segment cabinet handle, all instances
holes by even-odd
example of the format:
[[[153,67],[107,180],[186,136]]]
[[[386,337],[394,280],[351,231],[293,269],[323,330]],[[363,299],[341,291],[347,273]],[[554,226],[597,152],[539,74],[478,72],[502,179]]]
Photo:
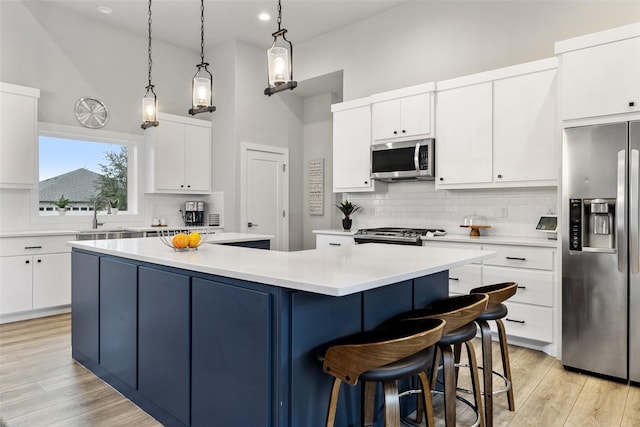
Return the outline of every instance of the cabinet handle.
[[[456,277],[449,277],[449,280],[454,281],[459,281],[460,279]]]
[[[42,246],[25,246],[24,248],[25,250],[34,249],[42,249]]]
[[[190,188],[190,185],[187,185],[187,188]]]
[[[522,261],[526,261],[526,258],[522,257],[512,257],[506,256],[505,258],[508,260],[515,260]]]
[[[444,178],[443,177],[439,177],[440,182],[441,181],[444,181]]]
[[[396,135],[397,135],[398,132],[397,131],[393,131],[393,134]]]
[[[526,289],[526,286],[517,286],[517,289]]]
[[[629,107],[633,107],[635,106],[635,102],[633,101],[632,101],[628,103]]]
[[[525,324],[525,321],[523,320],[518,320],[507,318],[504,320],[511,322],[523,324]]]
[[[339,243],[330,242],[329,245],[332,246],[341,246],[341,244]]]
[[[37,263],[41,263],[42,262],[40,258],[39,260],[38,258]]]
[[[31,261],[27,260],[26,259],[25,264],[29,264],[30,262]]]
[[[502,178],[503,177],[502,174],[498,174],[497,177],[498,178]]]

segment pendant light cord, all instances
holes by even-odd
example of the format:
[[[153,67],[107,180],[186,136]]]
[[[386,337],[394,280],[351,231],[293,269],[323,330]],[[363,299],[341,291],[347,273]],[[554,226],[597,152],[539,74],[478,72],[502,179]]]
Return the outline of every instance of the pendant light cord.
[[[148,5],[148,82],[149,86],[152,86],[152,79],[151,75],[152,71],[152,15],[151,8],[152,0],[149,0]]]
[[[204,0],[201,0],[201,63],[204,64]]]
[[[281,2],[282,1],[278,0],[278,16],[277,20],[278,28],[278,32],[282,31],[281,30],[282,13]]]

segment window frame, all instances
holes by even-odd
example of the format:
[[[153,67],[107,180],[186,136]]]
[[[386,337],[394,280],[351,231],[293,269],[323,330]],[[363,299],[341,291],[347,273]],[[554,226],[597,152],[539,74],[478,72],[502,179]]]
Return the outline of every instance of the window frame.
[[[128,211],[121,211],[110,219],[110,223],[123,221],[140,220],[144,215],[143,190],[142,186],[143,164],[140,154],[142,153],[143,136],[139,135],[78,127],[38,122],[38,146],[36,151],[37,161],[36,184],[31,191],[30,204],[30,217],[32,223],[51,224],[62,224],[84,222],[93,216],[93,210],[81,211],[71,211],[64,215],[53,215],[49,212],[39,210],[40,199],[39,186],[40,179],[39,174],[40,167],[39,148],[39,136],[44,136],[63,139],[105,143],[123,145],[127,146],[128,158],[127,162],[128,198]]]

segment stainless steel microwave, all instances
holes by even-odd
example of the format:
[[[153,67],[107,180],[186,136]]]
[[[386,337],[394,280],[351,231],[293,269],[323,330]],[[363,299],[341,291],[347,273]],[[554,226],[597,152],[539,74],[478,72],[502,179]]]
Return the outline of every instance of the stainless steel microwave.
[[[433,180],[435,176],[435,140],[431,138],[412,141],[383,143],[371,146],[371,178],[377,180],[391,182],[405,180]]]

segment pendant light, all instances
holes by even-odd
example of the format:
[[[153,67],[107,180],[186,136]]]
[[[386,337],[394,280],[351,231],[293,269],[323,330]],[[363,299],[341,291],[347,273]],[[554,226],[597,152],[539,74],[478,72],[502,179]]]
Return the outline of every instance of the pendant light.
[[[152,39],[151,35],[152,19],[152,14],[151,9],[152,1],[150,0],[148,2],[148,83],[145,94],[142,101],[142,108],[143,122],[141,126],[142,129],[146,129],[150,127],[154,127],[159,125],[157,118],[157,97],[154,91],[154,86],[152,83],[151,70],[152,72]]]
[[[282,14],[281,9],[281,2],[278,0],[278,16],[277,20],[278,26],[278,30],[272,34],[273,38],[273,42],[271,48],[267,50],[268,68],[268,87],[264,90],[264,94],[270,96],[275,93],[288,89],[292,90],[297,87],[297,82],[293,81],[293,67],[292,63],[293,51],[293,47],[291,42],[286,37],[287,29],[281,29]],[[279,36],[290,46],[288,51],[286,47],[276,46],[276,45]]]
[[[213,75],[207,68],[209,64],[204,61],[204,0],[201,0],[201,63],[197,65],[197,71],[192,80],[192,107],[188,112],[192,115],[205,112],[212,112],[216,110],[215,106],[213,106]]]

